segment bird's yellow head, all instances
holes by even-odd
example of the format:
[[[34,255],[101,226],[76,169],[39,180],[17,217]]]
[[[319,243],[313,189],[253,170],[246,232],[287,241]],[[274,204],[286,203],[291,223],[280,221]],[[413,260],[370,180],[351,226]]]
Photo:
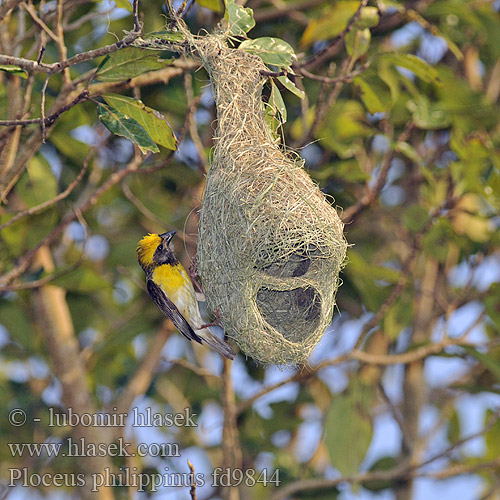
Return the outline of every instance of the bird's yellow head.
[[[136,252],[139,263],[144,270],[150,269],[162,264],[169,263],[177,263],[173,249],[170,244],[172,239],[175,234],[175,231],[170,231],[162,234],[157,234],[151,233],[145,236],[139,241]]]

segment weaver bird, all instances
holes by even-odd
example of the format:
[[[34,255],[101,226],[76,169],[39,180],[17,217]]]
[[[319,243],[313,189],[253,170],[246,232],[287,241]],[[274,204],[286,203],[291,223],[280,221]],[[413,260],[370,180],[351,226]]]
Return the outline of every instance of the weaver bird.
[[[177,231],[171,231],[161,234],[148,234],[138,243],[137,252],[137,258],[146,275],[147,291],[164,315],[168,317],[179,331],[188,339],[207,344],[229,359],[233,359],[235,354],[231,347],[211,333],[208,328],[204,327],[193,285],[185,269],[175,256],[172,240]]]

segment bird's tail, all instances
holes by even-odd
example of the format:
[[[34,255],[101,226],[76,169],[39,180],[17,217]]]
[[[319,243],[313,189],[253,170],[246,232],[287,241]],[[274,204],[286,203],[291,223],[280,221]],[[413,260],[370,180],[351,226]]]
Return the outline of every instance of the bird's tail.
[[[236,354],[229,344],[220,339],[210,332],[209,328],[205,328],[201,330],[196,330],[197,335],[208,345],[227,358],[232,360]]]

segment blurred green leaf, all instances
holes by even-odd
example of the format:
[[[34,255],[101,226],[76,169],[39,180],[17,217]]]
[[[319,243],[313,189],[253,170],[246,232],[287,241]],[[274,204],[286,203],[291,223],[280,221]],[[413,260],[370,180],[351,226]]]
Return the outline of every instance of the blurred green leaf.
[[[500,382],[500,359],[488,353],[483,353],[471,346],[461,346],[467,353],[473,357],[478,361]]]
[[[369,412],[374,395],[373,388],[355,380],[350,385],[344,394],[334,396],[330,408],[327,413],[325,424],[325,443],[329,451],[332,464],[344,475],[348,476],[357,472],[366,454],[372,438],[373,428]]]
[[[386,456],[379,459],[370,467],[369,472],[384,471],[389,471],[397,466],[397,459],[391,456]],[[375,492],[379,492],[392,487],[395,481],[385,480],[372,480],[363,482],[363,487],[371,491]]]
[[[451,116],[443,110],[438,104],[431,104],[426,96],[422,95],[417,98],[417,99],[408,101],[407,106],[408,110],[412,112],[413,120],[418,127],[425,130],[434,130],[446,128],[451,124]]]
[[[170,62],[160,59],[160,55],[154,52],[133,47],[128,47],[106,56],[99,66],[97,71],[96,78],[104,82],[123,81],[134,77],[146,72],[164,68]]]
[[[137,121],[145,130],[151,139],[158,144],[172,150],[177,150],[177,140],[171,128],[161,113],[146,106],[139,100],[115,94],[103,94],[102,97],[110,106]]]
[[[354,79],[354,83],[361,89],[361,98],[367,109],[371,113],[383,112],[388,110],[392,103],[391,95],[389,87],[381,80],[373,69],[369,69],[359,76]]]
[[[359,18],[355,21],[355,27],[359,30],[363,30],[367,28],[375,27],[379,22],[380,18],[377,7],[373,7],[367,6],[369,7],[362,7]]]
[[[309,47],[314,43],[321,40],[326,40],[334,37],[343,31],[348,23],[359,7],[359,1],[346,0],[346,1],[337,2],[333,5],[329,5],[322,10],[321,15],[310,20],[307,27],[302,36],[300,45],[305,48]]]
[[[422,80],[429,83],[440,84],[440,80],[438,71],[428,63],[416,56],[411,54],[385,53],[379,56],[386,61],[388,61],[395,65],[409,70]]]
[[[403,213],[402,218],[404,225],[412,232],[416,233],[422,230],[426,225],[429,221],[429,213],[425,208],[418,204],[412,204],[405,209]]]
[[[130,12],[133,12],[133,8],[131,2],[128,0],[113,0],[115,3],[117,7],[126,9],[127,10]]]
[[[79,161],[86,156],[89,149],[89,145],[76,139],[69,134],[66,127],[57,127],[55,131],[51,133],[49,141],[56,147],[58,151],[67,157]]]
[[[243,36],[255,26],[255,22],[252,9],[239,6],[234,0],[225,0],[225,6],[226,8],[224,16],[228,24],[228,28],[230,33],[235,36]]]
[[[37,155],[30,158],[25,174],[21,178],[16,187],[17,194],[28,207],[32,207],[54,198],[57,195],[58,189],[57,181],[52,171],[48,162],[41,155]]]
[[[400,152],[417,165],[423,167],[423,159],[418,153],[413,146],[406,142],[399,142],[394,146],[394,150]]]
[[[144,153],[148,151],[157,152],[159,151],[158,147],[151,139],[144,128],[135,120],[117,110],[102,104],[98,104],[98,114],[100,121],[113,133],[124,137],[135,143],[140,149]]]
[[[500,328],[500,283],[493,283],[490,287],[487,294],[484,299],[484,305],[487,313],[491,320]]]
[[[447,431],[447,437],[450,444],[454,444],[460,439],[461,435],[461,430],[460,419],[457,411],[454,410],[448,422]]]
[[[259,56],[265,64],[276,66],[280,68],[286,68],[290,66],[295,56],[294,50],[288,43],[283,40],[271,37],[264,37],[255,39],[243,41],[238,48]]]
[[[347,160],[343,161],[340,161],[322,166],[321,170],[314,170],[309,173],[316,181],[324,181],[330,178],[337,178],[350,183],[365,182],[370,178],[370,175],[362,170],[358,161],[356,160]]]
[[[88,293],[108,288],[111,286],[108,280],[107,280],[90,267],[83,264],[74,270],[52,280],[51,284],[61,287],[67,290],[75,291],[83,293]]]
[[[201,6],[220,14],[224,11],[224,6],[222,0],[196,0],[196,3]]]
[[[0,65],[0,71],[1,71],[15,75],[16,75],[24,79],[28,79],[28,74],[24,69],[19,66],[15,65]]]
[[[370,46],[371,36],[370,30],[367,28],[362,30],[353,29],[346,35],[345,40],[346,48],[348,53],[354,61],[355,61],[364,55],[368,50]]]
[[[18,343],[26,350],[31,351],[35,346],[34,338],[36,338],[36,331],[29,320],[21,301],[17,300],[0,300],[0,324],[6,328],[13,341]]]
[[[315,138],[320,140],[330,149],[337,153],[341,158],[346,159],[354,156],[359,151],[364,149],[362,138],[372,135],[372,131],[365,122],[366,118],[366,113],[359,101],[339,99],[326,115],[324,120],[318,128]]]
[[[493,412],[492,410],[488,409],[485,414],[484,426],[491,425],[491,427],[487,430],[485,434],[486,449],[486,453],[485,460],[497,460],[500,453],[500,420],[497,412]],[[491,424],[493,420],[493,426]]]

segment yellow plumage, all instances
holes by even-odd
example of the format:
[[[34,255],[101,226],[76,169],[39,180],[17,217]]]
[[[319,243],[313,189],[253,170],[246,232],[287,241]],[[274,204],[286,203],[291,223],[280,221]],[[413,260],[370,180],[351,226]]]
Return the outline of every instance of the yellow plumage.
[[[195,305],[195,298],[194,289],[190,294],[192,287],[190,279],[182,264],[179,263],[175,265],[166,264],[156,267],[152,274],[152,278],[155,283],[159,285],[166,294],[176,305],[181,310],[182,314],[186,311],[183,303],[179,303],[179,295],[188,296],[190,308]]]
[[[153,256],[158,246],[161,242],[161,237],[157,234],[147,234],[139,243],[137,249],[137,254],[140,264],[144,267],[150,266],[154,264],[153,260]]]

